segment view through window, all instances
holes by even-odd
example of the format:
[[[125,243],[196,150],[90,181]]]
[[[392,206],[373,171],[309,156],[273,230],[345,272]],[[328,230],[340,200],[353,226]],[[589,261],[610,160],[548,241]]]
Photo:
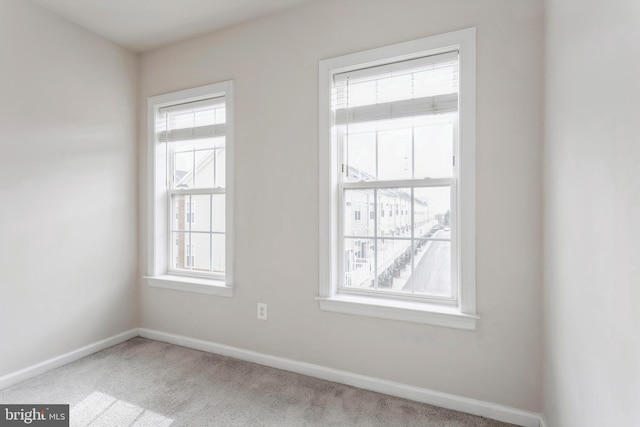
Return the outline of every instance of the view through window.
[[[170,241],[169,247],[170,271],[195,274],[214,275],[224,275],[225,269],[225,182],[226,168],[225,151],[226,145],[225,134],[226,112],[224,96],[161,108],[157,117],[156,127],[159,142],[167,144],[168,198],[171,211],[169,227]]]
[[[457,298],[456,273],[457,175],[456,155],[458,148],[458,51],[452,51],[333,74],[332,101],[333,124],[332,137],[337,143],[339,159],[340,239],[341,251],[339,288],[348,292],[370,292],[452,299]]]

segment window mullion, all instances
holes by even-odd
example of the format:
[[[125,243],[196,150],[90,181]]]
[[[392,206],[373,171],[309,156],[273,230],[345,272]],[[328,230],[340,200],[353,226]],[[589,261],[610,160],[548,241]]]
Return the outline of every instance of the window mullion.
[[[217,186],[217,151],[219,151],[215,148],[214,147],[213,154],[213,187],[216,188]]]
[[[418,188],[423,187],[440,187],[452,185],[456,182],[456,178],[426,178],[424,179],[390,180],[388,181],[372,181],[350,182],[346,182],[342,183],[344,189],[372,189],[376,188],[380,189],[389,188],[414,187]]]
[[[209,210],[209,215],[210,213],[209,220],[209,237],[210,249],[209,258],[210,264],[210,271],[213,272],[213,195],[210,195],[209,198],[210,203]]]
[[[187,257],[189,261],[189,270],[191,271],[193,270],[193,266],[192,257],[194,258],[193,254],[192,239],[192,221],[188,221],[189,227],[189,241],[188,246],[189,250],[187,254]],[[189,195],[189,205],[187,206],[191,206],[192,199],[192,195]]]
[[[346,279],[346,272],[344,255],[345,251],[344,232],[345,202],[343,184],[340,177],[338,188],[338,231],[339,235],[338,242],[338,253],[340,256],[337,262],[338,267],[339,287],[343,288],[346,284],[345,277]],[[340,162],[342,162],[343,158],[340,158]]]
[[[452,298],[458,299],[460,292],[459,285],[460,287],[460,271],[459,267],[460,265],[459,236],[458,201],[458,190],[456,184],[451,184],[450,191],[451,200],[450,204],[451,208],[450,221],[450,227],[451,233],[450,237],[451,265],[451,276],[453,285],[451,289]]]
[[[379,176],[379,132],[377,129],[375,132],[375,172],[376,180]]]
[[[413,124],[411,127],[411,176],[414,180],[416,178],[415,169],[415,127]],[[413,73],[412,75],[412,86],[413,84]]]
[[[415,273],[415,237],[414,233],[415,227],[414,201],[415,197],[414,191],[415,190],[412,186],[411,190],[410,209],[410,219],[411,251],[411,268],[412,288],[411,293],[414,293],[415,284],[416,280]]]
[[[193,164],[192,171],[192,187],[196,187],[196,177],[197,173],[196,168],[196,156],[195,145],[192,149],[192,166]]]
[[[166,199],[167,228],[169,231],[167,234],[166,239],[168,246],[165,252],[168,256],[167,265],[167,269],[174,269],[177,267],[175,246],[174,241],[174,236],[171,231],[174,218],[173,205],[174,201],[172,192],[173,182],[173,174],[174,156],[174,146],[166,141],[165,139],[164,144],[166,159],[165,157],[166,177],[165,182],[167,194]],[[168,136],[169,122],[169,114],[165,113],[165,131]]]
[[[378,268],[378,247],[379,241],[378,236],[379,232],[378,219],[378,212],[377,189],[374,188],[374,207],[375,211],[374,220],[374,261],[373,265],[374,279],[374,289],[378,289],[379,284],[377,266]]]
[[[177,189],[169,190],[168,193],[170,195],[216,195],[225,194],[225,188],[203,188],[199,189]]]

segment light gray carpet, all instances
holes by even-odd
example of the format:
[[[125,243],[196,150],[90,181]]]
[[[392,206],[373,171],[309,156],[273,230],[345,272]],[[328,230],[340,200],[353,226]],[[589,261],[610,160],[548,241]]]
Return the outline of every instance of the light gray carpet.
[[[200,426],[424,426],[442,427],[475,426],[497,427],[510,425],[491,420],[347,386],[225,357],[141,338],[135,338],[4,390],[0,391],[0,403],[66,403],[71,405],[71,426],[195,427]]]

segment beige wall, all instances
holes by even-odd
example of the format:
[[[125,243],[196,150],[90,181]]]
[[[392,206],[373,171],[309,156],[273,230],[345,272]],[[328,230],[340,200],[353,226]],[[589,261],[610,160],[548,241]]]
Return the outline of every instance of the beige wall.
[[[640,422],[640,144],[640,3],[635,0],[599,1],[547,0],[546,114],[547,130],[545,150],[545,299],[544,411],[549,427],[637,426]]]
[[[236,293],[232,299],[148,287],[141,281],[141,326],[432,389],[536,411],[541,410],[541,267],[542,3],[536,0],[441,1],[431,0],[328,0],[310,3],[291,10],[145,54],[141,61],[141,102],[154,95],[231,79],[236,82]],[[478,311],[482,317],[475,332],[322,312],[314,299],[318,292],[318,61],[325,58],[472,26],[478,27],[477,124],[477,243]],[[145,202],[146,178],[145,109],[140,107],[141,202]],[[269,321],[256,320],[257,301],[269,303]],[[146,221],[146,209],[142,209],[141,220]]]
[[[136,222],[136,118],[137,65],[135,56],[49,13],[25,0],[0,0],[0,272],[0,376],[84,346],[136,326],[137,293]]]

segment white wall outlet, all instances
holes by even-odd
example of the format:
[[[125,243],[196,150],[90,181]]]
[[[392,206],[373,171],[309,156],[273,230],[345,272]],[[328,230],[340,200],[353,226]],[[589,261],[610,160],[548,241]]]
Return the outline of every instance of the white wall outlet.
[[[257,318],[261,320],[267,320],[267,304],[265,303],[257,303]]]

